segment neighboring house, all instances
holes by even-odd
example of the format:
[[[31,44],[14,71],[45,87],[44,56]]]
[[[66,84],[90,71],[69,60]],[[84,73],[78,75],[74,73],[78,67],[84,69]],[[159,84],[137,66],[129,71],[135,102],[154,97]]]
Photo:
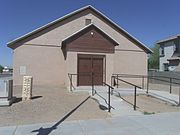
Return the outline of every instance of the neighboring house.
[[[160,51],[159,49],[160,55],[159,70],[162,71],[180,71],[180,35],[177,35],[170,37],[163,40],[158,41],[157,44],[161,45],[160,46]]]
[[[36,85],[64,86],[68,87],[70,83],[68,73],[77,74],[73,76],[73,84],[77,86],[91,85],[93,81],[95,85],[102,85],[103,81],[110,84],[112,74],[118,73],[125,74],[132,74],[147,75],[147,54],[152,51],[144,45],[100,12],[91,6],[86,6],[50,23],[35,30],[8,43],[8,47],[12,48],[14,52],[13,55],[13,71],[14,85],[22,85],[22,77],[25,75],[33,76],[33,84]],[[94,74],[93,80],[90,75]]]
[[[12,68],[5,66],[2,71],[2,73],[7,74],[12,74],[13,71]]]
[[[11,71],[9,69],[6,65],[3,69],[3,73],[7,73]]]

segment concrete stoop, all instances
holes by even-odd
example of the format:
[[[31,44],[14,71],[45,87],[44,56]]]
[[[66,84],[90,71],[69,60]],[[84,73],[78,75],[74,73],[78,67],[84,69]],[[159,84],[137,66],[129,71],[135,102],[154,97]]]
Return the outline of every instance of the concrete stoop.
[[[15,100],[15,97],[11,98],[10,100],[7,98],[0,98],[0,107],[6,106],[10,106]]]

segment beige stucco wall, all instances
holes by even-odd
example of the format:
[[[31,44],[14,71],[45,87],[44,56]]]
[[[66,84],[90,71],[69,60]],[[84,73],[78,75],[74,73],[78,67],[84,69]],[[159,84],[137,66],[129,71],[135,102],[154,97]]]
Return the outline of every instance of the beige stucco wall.
[[[147,75],[147,54],[143,52],[129,51],[116,51],[114,57],[114,74],[124,74],[141,75]],[[134,78],[121,78],[123,79],[130,82],[135,84],[141,86],[142,83],[142,79]],[[146,79],[143,80],[146,82]]]
[[[64,85],[65,83],[65,79],[64,81],[66,70],[64,58],[61,52],[61,48],[59,47],[45,47],[37,46],[23,45],[14,51],[14,67],[13,74],[14,84],[17,85],[21,85],[22,83],[22,76],[24,75],[20,75],[20,66],[25,66],[26,68],[26,75],[34,76],[33,77],[33,84],[38,85]]]
[[[26,75],[32,75],[34,79],[34,85],[63,85],[67,86],[69,83],[69,81],[67,73],[77,73],[77,52],[67,52],[67,58],[65,59],[61,49],[61,42],[67,37],[78,31],[84,27],[86,18],[91,18],[93,23],[104,31],[109,35],[115,39],[120,45],[114,48],[116,49],[115,54],[106,54],[106,81],[110,84],[110,77],[112,73],[117,73],[140,74],[142,75],[147,74],[147,54],[140,48],[121,34],[105,23],[99,18],[92,13],[89,13],[89,10],[74,16],[62,22],[58,23],[51,27],[39,33],[34,35],[33,38],[26,41],[18,44],[18,45],[23,44],[14,50],[14,71],[13,75],[14,79],[14,85],[22,85],[22,75],[20,75],[19,70],[20,66],[26,66],[27,70]],[[76,83],[76,80],[73,81]]]

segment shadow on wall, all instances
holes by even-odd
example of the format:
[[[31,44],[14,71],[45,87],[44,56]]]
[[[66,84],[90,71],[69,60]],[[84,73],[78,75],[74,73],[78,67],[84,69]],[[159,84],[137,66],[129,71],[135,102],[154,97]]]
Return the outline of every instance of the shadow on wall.
[[[77,106],[73,109],[67,114],[59,121],[52,126],[48,128],[44,128],[42,127],[36,130],[33,130],[32,133],[37,132],[37,135],[46,135],[50,134],[53,130],[57,129],[58,124],[59,125],[64,121],[73,113],[82,105],[91,97],[89,96],[84,100]]]

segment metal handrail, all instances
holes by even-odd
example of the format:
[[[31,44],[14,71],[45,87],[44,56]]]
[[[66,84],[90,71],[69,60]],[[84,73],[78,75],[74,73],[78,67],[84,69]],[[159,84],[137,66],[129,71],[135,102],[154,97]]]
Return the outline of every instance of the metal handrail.
[[[108,86],[108,112],[112,111],[111,110],[111,104],[110,106],[111,100],[110,102],[111,98],[110,99],[111,92],[114,88],[108,84],[104,82],[102,83],[107,86]]]
[[[103,83],[103,84],[111,88],[111,89],[115,89],[113,87],[108,84],[104,82]]]
[[[167,83],[172,82],[170,83],[175,84],[180,85],[180,83],[173,82],[169,81],[156,78],[153,77],[155,76],[150,76],[149,78],[156,80],[158,80],[164,82],[169,82]],[[170,80],[174,79],[170,77],[167,79],[172,79]]]
[[[129,82],[119,78],[115,76],[113,77],[119,80],[132,86],[136,87],[140,89],[142,89],[142,87],[141,87]]]
[[[103,85],[109,86],[108,87],[108,112],[112,111],[111,110],[111,107],[110,102],[111,104],[110,100],[112,100],[110,98],[111,92],[114,88],[108,84],[104,82],[103,81]],[[71,92],[73,87],[74,88],[72,81],[72,76],[79,75],[77,74],[72,74],[68,73],[68,74],[70,81],[70,88]],[[90,75],[92,78],[92,97],[96,92],[94,89],[94,83],[93,78],[94,74],[90,74]],[[87,74],[86,73],[86,75],[87,75]]]
[[[94,83],[93,79],[94,75],[93,73],[82,73],[79,75],[90,76],[91,76],[92,84],[92,95],[94,95],[96,91],[94,89]],[[76,76],[79,74],[72,73],[68,73],[68,74],[70,81],[70,90],[71,92],[73,87],[75,90],[75,86],[74,88],[72,81],[72,76]]]
[[[176,80],[180,80],[179,78],[170,77],[164,76],[153,76],[145,75],[141,75],[133,74],[135,75],[129,74],[111,74],[114,76],[118,76],[116,75],[123,77],[128,77],[126,78],[130,77],[129,78],[135,77],[134,78],[138,77],[136,78],[145,77],[147,78],[148,77],[155,77],[166,78],[170,78]]]
[[[117,81],[119,80],[134,87],[134,104],[133,107],[135,111],[136,109],[136,98],[137,92],[137,88],[142,89],[141,87],[129,82],[122,79],[119,79],[120,76],[116,75],[118,76],[111,76],[115,78],[113,79],[117,79]],[[117,83],[117,89],[118,87],[118,82]],[[112,81],[111,80],[111,82],[112,82]]]
[[[173,83],[175,85],[180,85],[180,83],[174,82],[176,80],[180,80],[179,78],[168,77],[166,76],[154,76],[142,75],[138,75],[124,74],[113,74],[113,76],[115,76],[123,78],[142,78],[142,86],[144,89],[144,78],[147,78],[147,89],[146,93],[148,93],[149,87],[149,79],[157,80],[163,82],[169,83],[169,87],[170,87],[169,93],[172,93],[172,87]],[[169,79],[169,82],[168,80],[158,79],[160,78],[164,78]],[[160,77],[158,78],[156,77]],[[118,85],[117,86],[118,88]]]
[[[169,84],[169,91],[170,95],[172,92],[172,88],[173,84],[177,86],[180,86],[180,83],[178,83],[180,79],[178,78],[163,76],[156,76],[140,75],[124,74],[113,74],[112,77],[115,77],[120,78],[118,77],[125,78],[142,78],[142,88],[144,88],[144,78],[147,78],[147,85],[146,92],[148,95],[149,91],[149,81],[150,79],[155,80],[162,81],[160,82],[165,82]],[[178,104],[180,107],[180,87],[179,90],[179,104]],[[118,81],[117,83],[117,88],[118,86]],[[163,79],[164,78],[166,79]]]

